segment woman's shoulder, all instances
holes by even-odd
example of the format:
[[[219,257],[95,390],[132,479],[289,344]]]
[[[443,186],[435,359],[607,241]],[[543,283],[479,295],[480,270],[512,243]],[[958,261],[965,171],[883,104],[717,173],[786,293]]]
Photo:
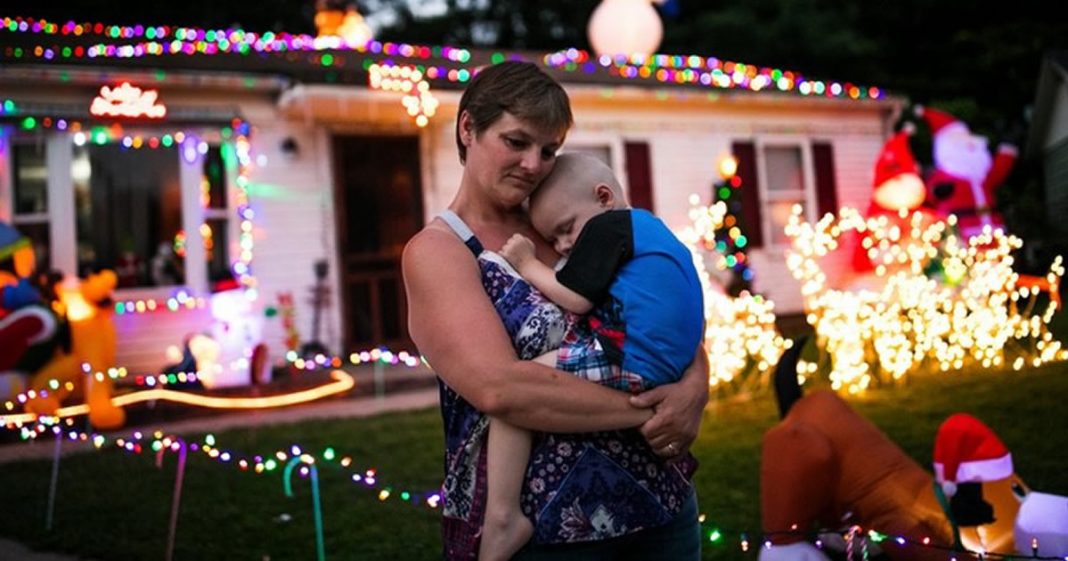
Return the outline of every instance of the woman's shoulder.
[[[463,242],[450,228],[439,220],[435,219],[412,237],[405,246],[402,257],[402,263],[405,270],[425,264],[438,266],[443,263],[447,263],[454,260],[463,255],[471,257],[471,253]]]

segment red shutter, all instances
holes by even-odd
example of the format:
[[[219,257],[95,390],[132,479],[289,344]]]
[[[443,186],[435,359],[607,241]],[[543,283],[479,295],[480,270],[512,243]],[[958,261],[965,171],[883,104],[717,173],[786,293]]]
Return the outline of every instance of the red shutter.
[[[828,213],[836,213],[838,210],[837,191],[833,147],[829,142],[813,142],[812,149],[817,199],[817,206],[818,214],[817,219]]]
[[[733,142],[732,147],[732,152],[738,163],[736,174],[741,181],[742,217],[744,221],[743,230],[749,241],[748,248],[758,248],[763,246],[761,205],[757,182],[755,145],[751,142]]]
[[[654,212],[653,203],[651,171],[649,146],[647,142],[626,142],[624,145],[626,170],[629,189],[628,198],[632,207],[639,208]]]

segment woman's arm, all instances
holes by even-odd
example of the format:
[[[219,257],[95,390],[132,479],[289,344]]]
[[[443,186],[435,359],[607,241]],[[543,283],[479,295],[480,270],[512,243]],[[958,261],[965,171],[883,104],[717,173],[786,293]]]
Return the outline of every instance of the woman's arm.
[[[471,253],[451,232],[429,226],[414,237],[405,248],[402,264],[408,299],[409,331],[420,352],[439,376],[478,410],[524,428],[550,432],[586,432],[634,427],[652,418],[652,411],[631,405],[627,394],[589,382],[533,362],[518,359],[501,321],[482,287],[479,268]]]
[[[503,246],[500,253],[516,270],[521,276],[548,298],[559,306],[570,312],[578,314],[585,314],[593,308],[592,302],[559,282],[553,269],[538,259],[535,254],[535,246],[532,240],[521,234],[514,234]]]
[[[704,347],[700,345],[692,362],[678,382],[657,387],[631,398],[631,404],[640,407],[653,407],[655,412],[654,417],[642,425],[641,432],[654,451],[659,455],[671,458],[687,451],[698,435],[704,410],[709,398],[709,363]]]

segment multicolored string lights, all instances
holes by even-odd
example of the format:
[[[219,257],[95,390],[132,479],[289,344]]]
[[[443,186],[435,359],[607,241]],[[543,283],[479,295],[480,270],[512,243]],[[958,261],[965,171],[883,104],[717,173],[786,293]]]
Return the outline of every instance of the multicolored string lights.
[[[441,504],[440,489],[416,490],[394,484],[387,484],[375,467],[357,467],[352,456],[339,453],[334,447],[328,446],[315,453],[311,447],[296,444],[267,453],[253,454],[224,448],[211,433],[195,441],[187,441],[159,430],[149,433],[138,431],[124,437],[113,438],[105,435],[74,430],[72,418],[57,422],[51,418],[33,427],[24,430],[23,438],[30,441],[50,434],[69,441],[88,443],[97,451],[114,446],[132,455],[148,453],[158,456],[167,451],[177,451],[183,444],[188,451],[213,461],[217,466],[229,466],[243,473],[271,476],[278,474],[282,476],[289,465],[300,477],[311,477],[313,467],[339,474],[360,489],[370,491],[378,503],[399,501],[412,506],[436,510]],[[928,537],[916,539],[853,526],[843,530],[822,529],[815,531],[803,531],[797,527],[769,532],[728,529],[716,524],[703,512],[698,518],[704,540],[708,547],[728,546],[728,536],[737,536],[736,546],[743,552],[755,552],[756,548],[771,547],[771,539],[776,536],[800,536],[811,540],[821,549],[828,547],[821,538],[837,534],[852,552],[852,559],[862,559],[873,554],[875,546],[885,549],[905,546],[945,552],[949,560],[984,559],[1064,561],[1062,557],[1041,556],[1036,553],[1029,555],[988,551],[971,551],[936,542]],[[763,541],[753,542],[751,535],[763,536]]]
[[[569,49],[545,55],[543,61],[546,66],[565,71],[592,74],[605,70],[612,76],[632,80],[645,80],[668,84],[691,85],[717,89],[733,89],[756,91],[773,90],[781,92],[793,92],[804,96],[841,98],[857,100],[885,99],[886,93],[877,87],[862,87],[850,83],[826,82],[806,79],[799,73],[721,60],[714,57],[671,55],[666,54],[601,56],[593,59],[587,51],[576,49]]]
[[[470,50],[448,46],[430,46],[374,41],[350,43],[338,37],[266,32],[261,34],[237,29],[207,29],[192,27],[134,25],[128,26],[70,22],[63,24],[30,18],[6,17],[0,21],[0,32],[45,36],[53,39],[97,37],[103,42],[89,46],[56,44],[6,47],[0,55],[11,59],[36,58],[47,60],[79,58],[134,58],[175,55],[197,56],[227,54],[247,55],[251,54],[310,53],[307,63],[325,67],[342,68],[347,64],[343,58],[334,56],[331,51],[365,53],[371,55],[424,60],[444,60],[460,68],[416,64],[427,79],[463,83],[469,80],[483,61],[473,61]],[[694,55],[673,55],[667,54],[591,57],[589,52],[573,48],[542,56],[541,61],[547,67],[562,71],[588,74],[607,73],[610,77],[724,90],[773,91],[811,96],[858,100],[877,100],[887,97],[881,88],[807,79],[799,73]],[[491,64],[506,60],[528,60],[524,54],[495,52],[490,55]]]

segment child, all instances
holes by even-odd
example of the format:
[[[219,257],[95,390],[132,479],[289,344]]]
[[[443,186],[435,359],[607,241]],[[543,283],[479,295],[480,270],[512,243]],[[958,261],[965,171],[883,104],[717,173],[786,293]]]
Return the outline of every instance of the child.
[[[592,313],[588,320],[593,336],[575,335],[571,329],[559,351],[538,357],[537,361],[616,388],[637,393],[654,386],[677,381],[691,361],[703,336],[703,295],[691,253],[661,221],[645,210],[629,209],[618,180],[604,163],[590,155],[564,154],[557,158],[553,171],[530,197],[531,225],[568,260],[558,273],[535,258],[533,242],[517,233],[502,248],[501,253],[528,282],[561,307],[576,314]],[[486,520],[478,558],[487,561],[510,558],[531,536],[534,528],[519,508],[519,498],[531,444],[530,432],[491,418],[488,442],[488,488]],[[679,453],[669,445],[667,453]]]

